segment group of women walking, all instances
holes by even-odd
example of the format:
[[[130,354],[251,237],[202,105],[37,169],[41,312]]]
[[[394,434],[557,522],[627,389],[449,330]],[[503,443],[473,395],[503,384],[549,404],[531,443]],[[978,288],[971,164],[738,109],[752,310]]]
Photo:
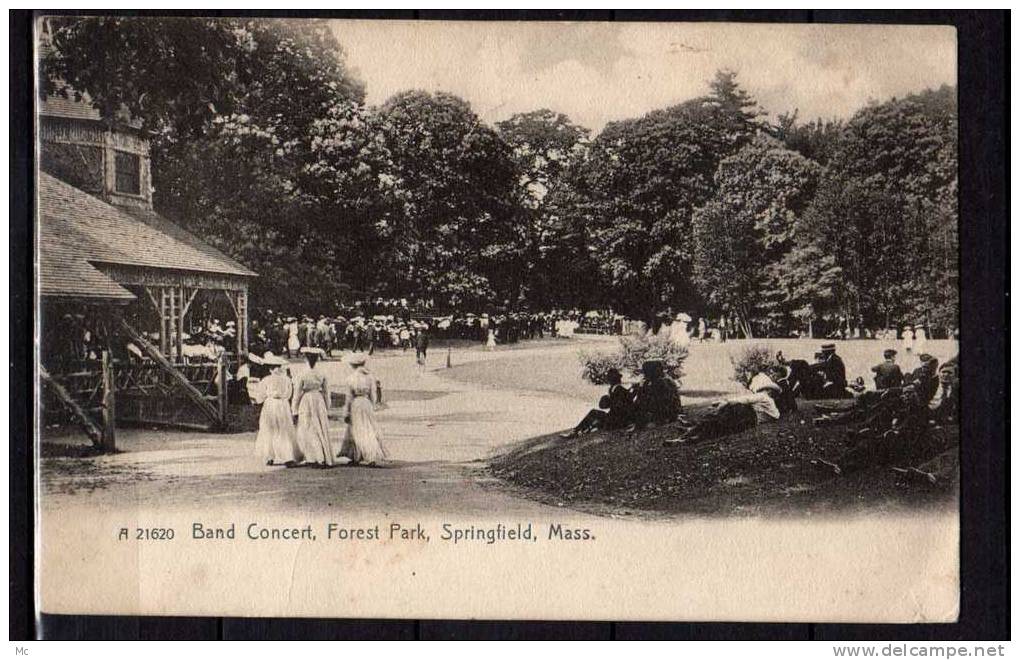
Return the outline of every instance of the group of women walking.
[[[335,450],[330,436],[328,415],[330,392],[326,374],[318,363],[324,352],[317,348],[304,348],[303,352],[310,368],[292,381],[286,370],[290,363],[285,358],[268,354],[260,360],[271,372],[259,382],[260,396],[263,400],[256,440],[256,454],[269,465],[295,466],[302,464],[327,467],[339,464],[337,459],[345,457],[351,464],[376,465],[386,458],[374,412],[376,391],[375,380],[366,369],[366,357],[356,354],[347,359],[353,373],[346,379],[345,429],[339,451]]]

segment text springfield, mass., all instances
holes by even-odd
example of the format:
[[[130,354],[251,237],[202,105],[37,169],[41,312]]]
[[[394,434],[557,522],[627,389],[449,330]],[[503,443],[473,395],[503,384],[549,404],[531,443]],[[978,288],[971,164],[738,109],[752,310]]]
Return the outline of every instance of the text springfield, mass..
[[[394,522],[362,526],[331,522],[319,525],[285,526],[264,525],[256,522],[239,524],[234,522],[219,524],[191,523],[190,538],[196,540],[317,541],[321,538],[330,541],[405,541],[431,542],[433,536],[423,524]],[[482,525],[442,523],[435,537],[439,541],[457,544],[486,544],[547,541],[592,541],[596,538],[591,529],[555,523],[540,525],[519,523],[495,523]],[[126,534],[122,528],[119,536],[122,541],[140,536]],[[172,540],[175,535],[171,534],[162,540]]]

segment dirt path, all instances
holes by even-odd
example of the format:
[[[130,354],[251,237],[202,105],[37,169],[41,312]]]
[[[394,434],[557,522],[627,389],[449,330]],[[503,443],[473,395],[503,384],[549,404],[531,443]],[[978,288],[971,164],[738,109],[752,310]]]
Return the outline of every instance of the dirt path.
[[[416,366],[414,352],[382,351],[372,358],[370,368],[383,382],[385,407],[378,415],[393,464],[386,468],[287,469],[262,465],[253,455],[254,433],[224,435],[141,429],[118,430],[118,445],[124,453],[90,459],[50,457],[43,462],[43,503],[44,508],[134,509],[139,506],[183,510],[237,505],[263,511],[349,512],[354,513],[448,512],[480,517],[516,514],[543,517],[561,509],[518,496],[503,486],[497,488],[483,470],[486,459],[517,442],[570,427],[585,413],[600,390],[578,381],[576,352],[608,345],[612,337],[579,338],[526,343],[488,353],[479,347],[453,349],[449,355],[453,368],[446,369],[447,351],[434,351],[425,370]],[[729,378],[729,355],[741,347],[738,341],[722,345],[695,345],[686,365],[682,391],[686,404],[721,396],[734,387]],[[864,373],[882,347],[878,342],[850,342],[840,346],[850,374]],[[774,343],[791,357],[810,351],[814,343],[780,340]],[[349,372],[341,361],[324,363],[335,390]],[[932,351],[943,359],[955,353],[955,343],[933,342]],[[334,441],[339,442],[342,423],[333,421]],[[294,371],[305,368],[295,362]]]
[[[223,435],[129,428],[118,432],[118,444],[123,453],[89,459],[47,458],[43,470],[43,507],[52,508],[82,507],[109,509],[155,506],[181,510],[242,504],[261,511],[288,510],[398,513],[424,510],[482,517],[489,516],[556,514],[557,508],[516,497],[490,486],[482,471],[483,461],[506,444],[571,426],[589,406],[576,398],[552,393],[483,387],[444,377],[446,351],[433,355],[424,371],[416,365],[413,352],[377,354],[369,366],[383,383],[385,407],[379,414],[392,464],[385,468],[289,469],[263,466],[252,454],[254,433]],[[450,356],[452,363],[508,363],[539,355],[575,354],[585,340],[558,343],[547,342],[489,353],[473,349],[453,350]],[[333,382],[339,384],[348,372],[341,362],[329,362],[325,364]],[[338,443],[342,424],[334,422],[334,437]]]

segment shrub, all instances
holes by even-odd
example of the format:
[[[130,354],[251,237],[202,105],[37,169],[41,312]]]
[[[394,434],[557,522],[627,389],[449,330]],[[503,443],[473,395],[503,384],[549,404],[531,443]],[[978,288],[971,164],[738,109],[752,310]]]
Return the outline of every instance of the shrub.
[[[740,383],[747,388],[752,378],[758,373],[768,370],[772,367],[779,365],[775,355],[767,345],[761,344],[753,344],[742,349],[736,357],[732,356],[730,358],[734,371],[733,380]]]
[[[610,368],[615,368],[623,372],[623,366],[618,353],[590,352],[583,351],[579,353],[579,358],[582,364],[582,378],[596,385],[603,385],[607,384],[607,375]]]
[[[664,367],[664,372],[680,384],[683,374],[682,365],[688,354],[687,349],[677,345],[667,337],[646,333],[619,337],[619,345],[614,352],[581,352],[579,356],[582,366],[582,376],[591,383],[598,385],[606,384],[606,374],[610,368],[615,368],[626,374],[639,375],[643,363],[648,360],[662,360]]]

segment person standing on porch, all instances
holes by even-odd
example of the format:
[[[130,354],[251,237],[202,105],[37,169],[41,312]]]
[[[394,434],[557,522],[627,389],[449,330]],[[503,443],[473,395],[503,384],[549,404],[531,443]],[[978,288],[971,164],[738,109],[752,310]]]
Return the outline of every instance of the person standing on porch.
[[[317,367],[317,363],[326,354],[323,349],[315,347],[304,347],[300,350],[306,357],[310,369],[296,379],[291,412],[297,417],[296,440],[306,462],[326,467],[334,465],[334,454],[329,436],[328,412],[329,402],[329,390],[327,378],[321,367]]]
[[[261,362],[271,368],[271,373],[260,382],[259,395],[264,401],[259,421],[259,429],[256,437],[255,448],[256,454],[268,465],[282,465],[291,466],[303,460],[303,455],[297,443],[289,405],[293,387],[291,380],[284,372],[284,368],[288,363],[286,359],[267,353]]]

